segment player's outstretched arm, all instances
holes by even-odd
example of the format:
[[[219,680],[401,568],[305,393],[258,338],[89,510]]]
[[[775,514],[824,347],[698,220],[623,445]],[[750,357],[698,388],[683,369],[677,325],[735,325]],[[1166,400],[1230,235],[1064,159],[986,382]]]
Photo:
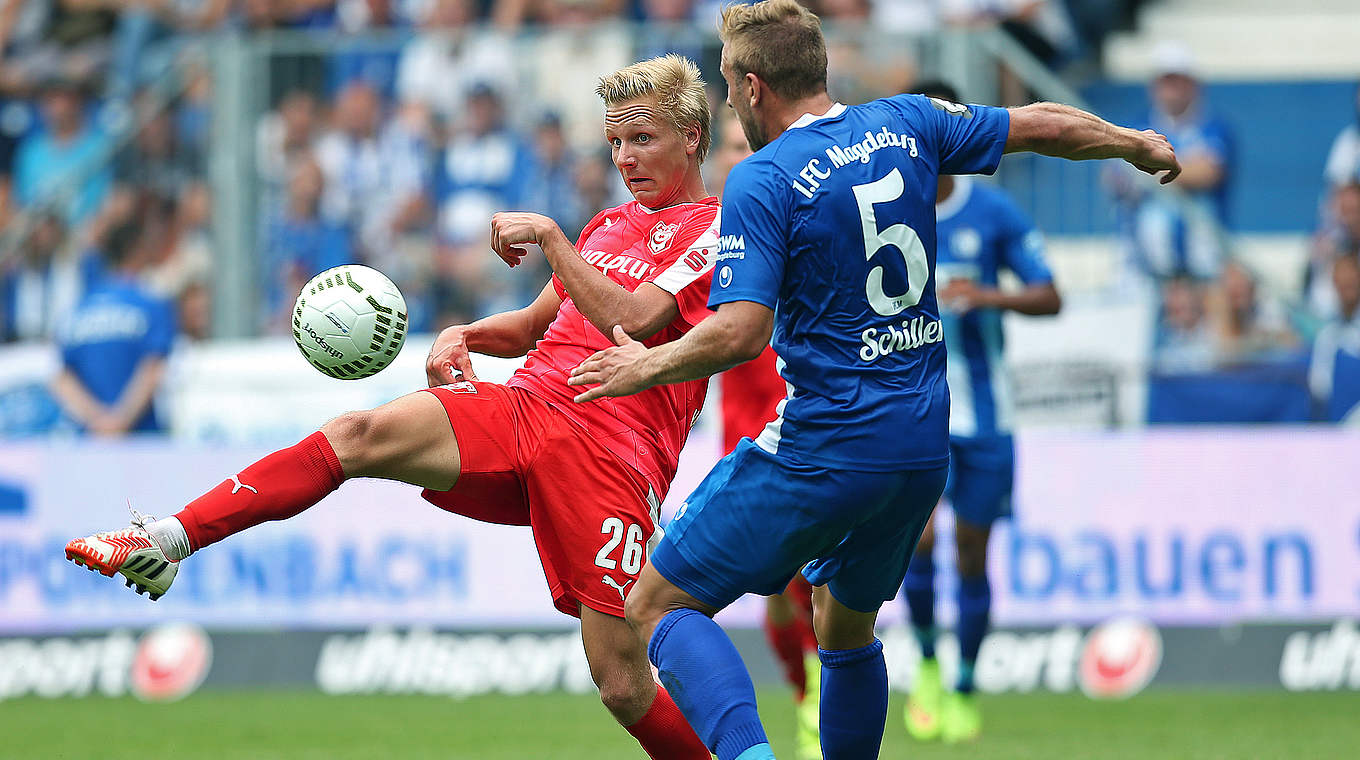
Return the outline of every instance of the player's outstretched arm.
[[[682,382],[710,376],[757,357],[769,343],[773,325],[773,309],[747,300],[723,303],[714,315],[704,320],[678,340],[649,349],[629,337],[622,329],[615,327],[612,334],[617,345],[593,355],[574,369],[569,380],[570,385],[597,385],[576,397],[576,402],[588,402],[604,396],[629,396],[654,386]]]
[[[527,252],[522,244],[535,243],[541,247],[550,265],[580,311],[603,333],[608,334],[614,325],[622,326],[629,335],[640,340],[650,337],[672,322],[680,313],[674,296],[656,285],[645,283],[631,292],[585,261],[554,221],[543,215],[519,212],[501,212],[492,217],[492,248],[510,266],[516,266]]]
[[[999,288],[983,287],[968,279],[955,279],[937,292],[940,304],[960,313],[965,313],[977,308],[992,308],[1011,311],[1032,316],[1053,315],[1059,313],[1062,303],[1060,294],[1052,283],[1043,283],[1025,286],[1016,291],[1006,291]]]
[[[540,340],[555,317],[562,301],[550,282],[544,288],[534,302],[523,308],[492,315],[467,325],[454,325],[443,330],[436,339],[427,358],[427,381],[431,387],[452,383],[460,373],[466,380],[477,380],[470,358],[470,352],[509,358],[524,356]]]
[[[1010,129],[1004,152],[1031,152],[1073,160],[1121,158],[1147,174],[1167,173],[1161,177],[1162,185],[1172,181],[1180,174],[1180,167],[1168,138],[1151,130],[1139,131],[1114,125],[1090,113],[1062,104],[1042,102],[1010,110]]]

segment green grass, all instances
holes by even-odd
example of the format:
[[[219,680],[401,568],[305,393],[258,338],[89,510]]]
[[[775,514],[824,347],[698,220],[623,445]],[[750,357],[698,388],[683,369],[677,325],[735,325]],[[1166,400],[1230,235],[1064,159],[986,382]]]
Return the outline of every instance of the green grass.
[[[592,697],[559,695],[479,698],[463,701],[424,697],[328,697],[308,692],[214,692],[169,705],[143,705],[130,699],[42,700],[31,698],[0,702],[0,758],[33,759],[61,758],[213,760],[286,758],[347,759],[607,760],[645,757]],[[1159,691],[1116,703],[1092,702],[1080,696],[984,696],[985,733],[978,743],[961,747],[915,744],[906,738],[900,723],[901,699],[894,698],[882,758],[1044,758],[1353,758],[1360,741],[1360,694],[1310,694]],[[761,693],[761,709],[778,753],[788,753],[793,726],[788,693],[774,688]]]

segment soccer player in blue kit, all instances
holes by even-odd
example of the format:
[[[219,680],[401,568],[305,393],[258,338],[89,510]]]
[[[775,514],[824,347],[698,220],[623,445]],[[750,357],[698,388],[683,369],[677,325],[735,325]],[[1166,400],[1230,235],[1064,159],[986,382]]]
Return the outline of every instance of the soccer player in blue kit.
[[[814,586],[814,622],[822,665],[820,728],[824,758],[836,760],[877,757],[888,701],[886,666],[873,626],[880,605],[897,594],[913,548],[945,484],[949,450],[945,349],[933,284],[937,176],[994,171],[1004,152],[1024,150],[1075,159],[1121,158],[1170,182],[1179,170],[1171,145],[1160,135],[1120,128],[1074,108],[1043,102],[1010,111],[903,95],[847,108],[826,93],[826,49],[818,18],[793,0],[766,0],[724,9],[722,65],[729,98],[755,153],[735,167],[728,180],[709,317],[680,340],[647,349],[615,327],[616,347],[597,353],[573,370],[572,385],[595,385],[576,398],[579,403],[709,375],[756,357],[771,339],[790,392],[765,430],[721,460],[678,512],[627,600],[625,614],[647,644],[649,657],[691,725],[721,760],[762,760],[773,757],[757,712],[753,687],[737,651],[711,616],[744,593],[778,594],[799,569]]]
[[[958,556],[957,631],[961,663],[953,692],[943,690],[935,647],[934,522],[928,523],[908,567],[903,587],[911,622],[923,654],[904,714],[908,733],[917,739],[956,742],[975,738],[981,730],[981,714],[973,694],[973,669],[990,617],[990,587],[986,573],[987,548],[992,522],[1009,515],[1015,468],[1010,379],[1003,361],[1003,309],[1030,315],[1056,314],[1062,302],[1043,256],[1042,236],[1003,191],[966,177],[940,176],[936,201],[936,286],[948,352],[947,375],[950,392],[950,475],[945,494],[955,518],[954,538]],[[960,101],[954,89],[942,81],[919,84],[915,92],[950,102]],[[998,275],[1004,268],[1020,279],[1020,289],[1001,290]]]

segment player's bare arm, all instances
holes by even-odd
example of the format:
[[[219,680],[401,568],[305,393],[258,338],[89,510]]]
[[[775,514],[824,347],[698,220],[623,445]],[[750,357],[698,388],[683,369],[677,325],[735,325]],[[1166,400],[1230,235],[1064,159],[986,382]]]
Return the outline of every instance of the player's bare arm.
[[[774,310],[755,302],[737,301],[721,305],[715,314],[702,322],[681,339],[650,349],[631,339],[617,326],[612,334],[617,346],[596,353],[574,369],[568,383],[573,386],[599,384],[575,398],[579,404],[602,397],[631,395],[657,385],[676,383],[707,377],[752,359],[759,355],[769,343],[773,325]]]
[[[532,303],[523,308],[492,315],[467,325],[450,326],[441,332],[432,346],[426,362],[427,380],[431,387],[453,383],[460,374],[465,380],[477,380],[469,354],[475,352],[493,356],[511,358],[525,355],[544,334],[557,313],[562,301],[549,282]]]
[[[501,212],[492,217],[492,249],[511,266],[516,266],[527,253],[526,244],[533,243],[541,247],[549,264],[581,312],[604,334],[615,325],[622,326],[629,335],[640,340],[650,337],[672,322],[680,312],[674,296],[654,284],[644,283],[631,292],[585,261],[554,220],[540,214],[520,212]]]
[[[1010,110],[1010,129],[1004,152],[1031,152],[1073,160],[1087,160],[1117,158],[1125,160],[1141,171],[1155,175],[1166,171],[1160,180],[1164,185],[1176,179],[1182,171],[1173,149],[1166,137],[1152,130],[1139,131],[1114,125],[1090,113],[1062,104],[1042,102]]]
[[[1056,315],[1061,309],[1062,301],[1059,292],[1052,283],[1030,285],[1013,292],[981,285],[970,279],[954,279],[938,291],[940,303],[960,313],[979,308],[993,308],[1012,311],[1031,316]]]

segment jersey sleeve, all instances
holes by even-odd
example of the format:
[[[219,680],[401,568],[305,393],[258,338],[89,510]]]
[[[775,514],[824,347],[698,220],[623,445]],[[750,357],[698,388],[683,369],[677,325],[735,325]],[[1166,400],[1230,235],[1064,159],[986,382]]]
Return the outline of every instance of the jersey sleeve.
[[[708,305],[712,310],[724,303],[747,300],[775,309],[782,283],[789,249],[787,203],[761,166],[748,160],[737,165],[730,174],[724,188],[724,202],[713,286]]]
[[[1001,228],[1001,264],[1012,271],[1026,285],[1049,283],[1054,279],[1045,259],[1043,235],[1014,203],[1003,199],[998,212]]]
[[[707,307],[713,267],[718,251],[718,239],[721,214],[717,206],[702,208],[685,219],[672,241],[666,255],[661,259],[651,283],[675,296],[682,320],[691,327],[697,324],[709,314]]]
[[[1009,133],[1009,112],[1003,108],[978,105],[965,105],[919,95],[901,95],[886,99],[911,123],[923,127],[923,132],[930,137],[939,159],[938,174],[993,174],[1001,160]]]

